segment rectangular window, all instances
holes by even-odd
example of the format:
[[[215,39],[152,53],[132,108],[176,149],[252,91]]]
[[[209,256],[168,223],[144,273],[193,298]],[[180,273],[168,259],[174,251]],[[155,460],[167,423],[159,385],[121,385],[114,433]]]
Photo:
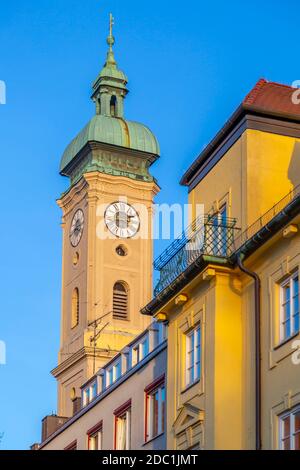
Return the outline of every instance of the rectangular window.
[[[300,450],[300,407],[298,407],[292,411],[281,416],[279,420],[279,436],[280,440],[279,444],[280,450]]]
[[[193,331],[186,335],[186,386],[188,386],[199,380],[201,375],[201,330],[200,326],[196,327]]]
[[[97,383],[95,382],[91,385],[90,392],[90,397],[91,401],[95,399],[97,395]]]
[[[165,390],[164,377],[163,377],[157,381],[153,384],[148,387],[145,391],[146,395],[146,408],[145,431],[145,440],[146,442],[156,437],[164,432],[165,415],[166,401],[166,394]]]
[[[90,387],[86,388],[83,392],[83,406],[87,406],[90,402]]]
[[[114,412],[115,418],[115,450],[131,450],[131,400]]]
[[[121,357],[120,359],[109,367],[106,372],[106,383],[107,387],[111,386],[114,383],[122,376],[122,364]]]
[[[102,422],[95,426],[87,432],[88,438],[88,450],[102,450]]]
[[[82,395],[82,400],[84,408],[86,406],[97,397],[97,382],[95,381],[83,390]]]
[[[138,363],[140,362],[140,345],[136,345],[132,350],[132,366],[134,366]]]
[[[119,379],[120,378],[121,378],[122,373],[121,360],[117,362],[114,367],[115,369],[115,381]]]
[[[143,339],[142,346],[142,359],[148,355],[149,353],[149,338],[148,334],[144,340]]]
[[[298,273],[295,273],[282,283],[280,289],[280,340],[284,341],[299,332],[299,278]]]
[[[137,364],[148,355],[150,350],[149,343],[149,334],[147,334],[141,339],[139,343],[133,346],[132,351],[132,367],[136,365]]]
[[[127,353],[125,359],[126,368],[126,372],[130,370],[131,366],[131,358],[130,353]]]

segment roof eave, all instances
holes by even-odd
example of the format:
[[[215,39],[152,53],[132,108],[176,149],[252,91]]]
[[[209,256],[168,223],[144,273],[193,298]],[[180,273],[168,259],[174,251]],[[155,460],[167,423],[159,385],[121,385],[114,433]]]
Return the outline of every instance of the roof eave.
[[[221,129],[211,141],[200,154],[184,174],[180,180],[180,184],[184,186],[189,186],[199,167],[208,155],[220,144],[222,140],[230,131],[233,127],[242,117],[245,113],[245,109],[243,105],[240,105],[227,121]]]
[[[259,115],[267,117],[276,118],[293,122],[300,122],[300,116],[293,114],[279,112],[267,110],[258,106],[242,103],[236,110],[212,140],[205,148],[184,174],[179,183],[184,186],[190,186],[199,169],[207,158],[222,142],[230,132],[246,114]]]

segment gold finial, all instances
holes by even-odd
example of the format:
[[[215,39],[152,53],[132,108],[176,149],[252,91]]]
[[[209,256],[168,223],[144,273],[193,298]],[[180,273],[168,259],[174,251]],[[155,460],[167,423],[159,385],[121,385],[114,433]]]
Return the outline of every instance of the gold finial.
[[[109,37],[107,38],[107,42],[110,48],[110,51],[112,51],[112,48],[115,42],[115,40],[113,34],[113,27],[115,23],[114,21],[115,21],[113,16],[111,12],[110,14],[109,29]]]

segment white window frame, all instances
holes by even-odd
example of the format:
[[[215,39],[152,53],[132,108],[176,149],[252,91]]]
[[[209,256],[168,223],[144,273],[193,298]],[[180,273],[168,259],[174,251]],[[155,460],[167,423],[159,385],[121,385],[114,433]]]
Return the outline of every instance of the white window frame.
[[[150,351],[150,342],[149,333],[148,331],[147,335],[143,336],[140,341],[132,346],[132,355],[131,353],[132,358],[131,362],[132,366],[133,367],[140,362],[146,357],[149,355]],[[143,351],[144,343],[148,342],[148,351],[144,356]]]
[[[123,352],[121,357],[122,365],[122,374],[126,374],[130,369],[131,368],[130,355],[128,350],[127,352]]]
[[[161,435],[164,431],[163,415],[162,411],[163,407],[162,406],[163,402],[162,397],[162,393],[163,389],[165,398],[164,402],[166,411],[166,390],[165,383],[150,391],[146,393],[147,407],[146,424],[147,422],[147,431],[146,442],[147,442]],[[155,396],[158,391],[158,427],[157,434],[154,434],[154,428],[153,424],[154,414],[154,406]]]
[[[90,384],[90,385],[83,389],[82,394],[82,402],[84,407],[88,405],[90,403],[97,397],[98,393],[97,381],[95,381]],[[95,395],[94,393],[95,391]]]
[[[200,380],[201,376],[202,366],[201,362],[202,360],[202,350],[201,352],[202,344],[202,334],[201,325],[199,325],[191,331],[185,335],[186,346],[185,363],[185,385],[186,387],[190,386]],[[193,364],[190,364],[190,353],[193,353]],[[198,355],[197,353],[199,349],[199,362],[198,359]],[[193,340],[193,349],[191,345]],[[193,379],[192,375],[191,371],[193,371]],[[199,365],[199,372],[198,369],[198,363]],[[197,336],[199,331],[199,337]]]
[[[83,390],[83,405],[84,407],[88,405],[90,402],[90,387],[88,387]]]
[[[97,377],[97,395],[102,393],[104,389],[105,385],[104,375],[104,371],[102,370]]]
[[[119,433],[118,422],[120,420],[124,420],[125,417],[125,448],[124,450],[130,450],[131,448],[131,408],[128,408],[124,413],[118,416],[115,416],[115,431],[116,435],[115,440],[115,450],[123,450],[119,448],[118,443],[118,431]]]
[[[96,381],[92,383],[90,387],[90,401],[93,401],[97,396],[97,383]]]
[[[133,367],[140,362],[140,344],[139,344],[132,346],[132,352],[131,357],[132,355],[132,360],[131,362]]]
[[[284,437],[283,433],[284,425],[284,421],[288,416],[290,419],[290,430],[289,434],[290,444],[290,450],[295,450],[295,436],[296,434],[300,434],[300,430],[295,433],[295,415],[300,412],[300,407],[299,405],[288,412],[286,412],[279,416],[279,449],[282,450],[284,449],[283,443]]]
[[[122,377],[122,359],[121,357],[116,361],[111,365],[111,366],[106,369],[106,387],[109,387]],[[119,365],[120,367],[120,375],[118,378],[117,374],[117,370]],[[112,382],[110,379],[110,374],[112,371]]]
[[[298,307],[299,305],[299,275],[298,270],[295,272],[281,283],[280,288],[280,342],[285,341],[292,337],[300,331],[295,329],[295,304],[294,300],[296,296],[294,293],[295,279],[298,278]],[[290,305],[290,335],[285,335],[285,325],[286,321],[285,310],[285,306],[287,303],[284,298],[285,296],[285,291],[286,287],[289,287],[290,291],[289,301]]]

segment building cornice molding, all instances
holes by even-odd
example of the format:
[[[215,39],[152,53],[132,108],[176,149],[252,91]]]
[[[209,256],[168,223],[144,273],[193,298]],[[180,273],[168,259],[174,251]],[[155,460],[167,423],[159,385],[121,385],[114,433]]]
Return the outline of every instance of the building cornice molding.
[[[200,255],[197,259],[168,286],[149,302],[146,306],[141,309],[141,314],[154,316],[159,313],[162,309],[167,307],[169,304],[174,302],[177,295],[192,282],[199,276],[202,282],[207,282],[207,280],[203,279],[203,275],[206,271],[208,267],[212,267],[215,271],[228,274],[230,273],[232,267],[229,261],[224,258],[220,258],[204,255]]]
[[[114,355],[118,353],[118,351],[109,351],[109,355],[107,349],[88,347],[83,347],[75,353],[73,353],[65,360],[58,365],[58,366],[51,370],[51,374],[56,378],[57,378],[68,369],[70,368],[80,361],[85,358],[92,357],[92,358],[96,355],[97,358],[103,358],[103,357],[107,360],[111,359]]]
[[[160,190],[160,188],[156,182],[157,181],[148,181],[150,182],[134,180],[130,179],[125,176],[113,176],[102,173],[98,171],[93,172],[88,172],[83,175],[83,179],[87,182],[88,186],[87,192],[90,193],[93,189],[100,197],[103,193],[115,195],[116,191],[116,187],[122,185],[126,187],[135,191],[139,189],[142,195],[146,193],[150,193],[152,199]],[[134,198],[138,200],[144,201],[144,196],[138,197],[135,193]]]
[[[70,207],[75,205],[81,201],[84,197],[88,188],[87,182],[82,177],[75,185],[71,187],[64,193],[61,196],[57,201],[58,206],[65,212],[67,212]]]

